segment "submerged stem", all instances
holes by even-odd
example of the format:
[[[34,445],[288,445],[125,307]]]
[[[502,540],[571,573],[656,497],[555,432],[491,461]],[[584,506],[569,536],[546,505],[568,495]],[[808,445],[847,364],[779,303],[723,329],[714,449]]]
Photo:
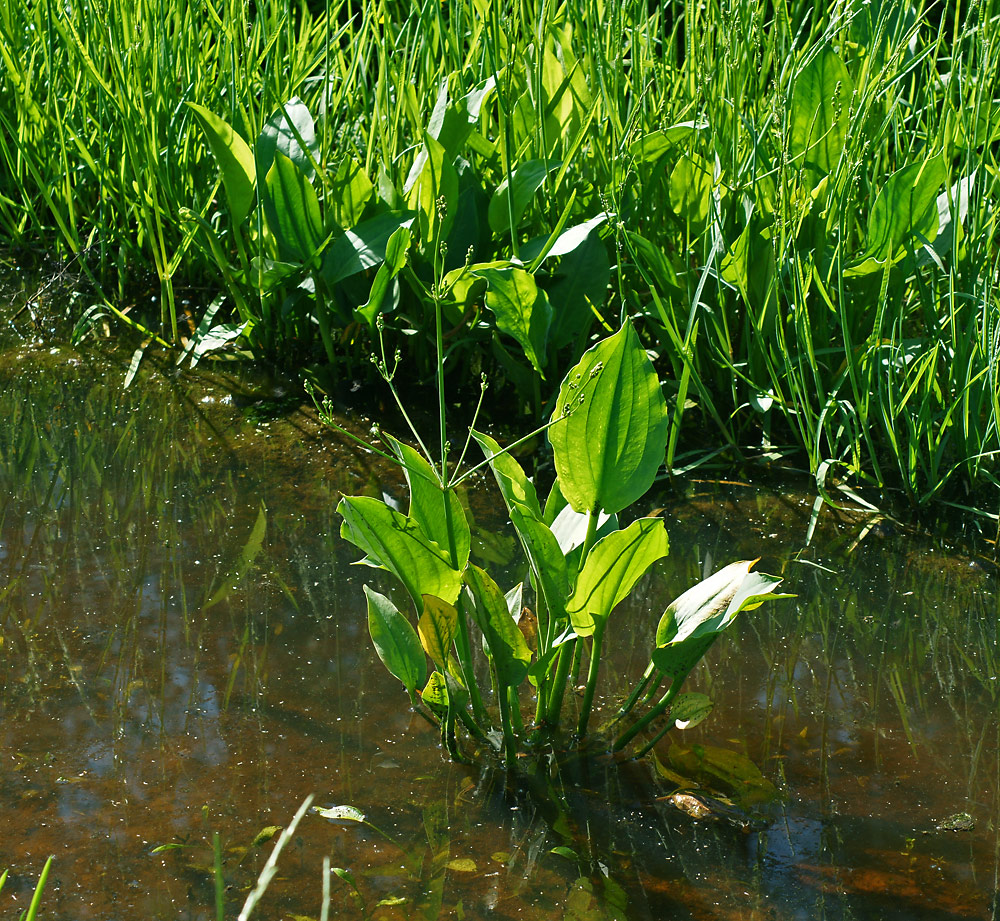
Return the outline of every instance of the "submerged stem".
[[[607,618],[597,622],[593,636],[586,688],[577,730],[577,735],[582,739],[586,734],[598,677],[604,632],[607,624]]]

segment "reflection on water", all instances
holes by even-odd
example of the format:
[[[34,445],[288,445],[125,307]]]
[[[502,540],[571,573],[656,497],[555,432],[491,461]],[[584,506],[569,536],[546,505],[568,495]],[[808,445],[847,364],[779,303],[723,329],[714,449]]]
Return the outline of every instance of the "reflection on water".
[[[403,693],[375,659],[367,637],[355,552],[338,541],[337,492],[397,493],[400,479],[301,413],[267,423],[250,422],[223,381],[181,380],[161,369],[123,393],[119,368],[80,354],[7,351],[0,366],[0,575],[0,866],[13,869],[0,899],[3,917],[24,908],[46,855],[56,855],[44,902],[51,919],[213,918],[212,835],[222,836],[229,916],[234,916],[274,842],[268,827],[285,824],[310,792],[322,806],[350,804],[364,811],[368,824],[336,823],[308,814],[289,845],[257,918],[319,917],[322,857],[353,874],[354,885],[332,878],[332,916],[348,918],[993,918],[998,912],[998,613],[995,575],[922,539],[873,528],[854,546],[865,522],[828,512],[804,550],[810,501],[759,489],[689,485],[684,496],[658,496],[671,535],[671,556],[613,618],[606,711],[615,705],[612,675],[642,671],[656,619],[667,602],[712,566],[763,555],[762,569],[783,574],[799,599],[754,611],[713,650],[694,682],[717,700],[712,718],[677,741],[743,753],[784,793],[760,823],[691,819],[670,803],[671,785],[648,763],[618,763],[594,754],[547,773],[548,799],[489,768],[462,768],[443,761],[432,730],[407,710]],[[495,536],[488,492],[471,495],[478,520]],[[938,828],[965,812],[972,828]],[[661,765],[670,764],[669,742],[656,752]]]

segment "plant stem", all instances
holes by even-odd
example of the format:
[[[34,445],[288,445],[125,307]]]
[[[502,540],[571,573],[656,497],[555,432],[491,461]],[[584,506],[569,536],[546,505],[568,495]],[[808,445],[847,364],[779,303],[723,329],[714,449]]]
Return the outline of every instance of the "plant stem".
[[[592,642],[587,681],[577,732],[578,737],[582,738],[586,735],[588,723],[593,701],[599,670],[603,638],[608,619],[602,619],[596,623]]]
[[[510,703],[507,694],[507,688],[498,686],[496,695],[500,713],[500,717],[504,746],[504,760],[508,767],[512,767],[516,759],[517,747],[511,723]]]
[[[562,646],[558,655],[556,670],[550,691],[547,709],[545,715],[545,722],[552,728],[558,727],[565,689],[575,646],[580,640],[575,637]]]
[[[652,680],[655,672],[655,668],[651,662],[647,667],[640,682],[635,688],[627,700],[622,706],[612,721],[612,725],[618,722],[634,707],[645,690]]]
[[[674,700],[689,672],[673,678],[669,688],[652,709],[621,734],[616,740],[612,750],[617,752],[623,748],[641,731],[658,717],[663,714]]]

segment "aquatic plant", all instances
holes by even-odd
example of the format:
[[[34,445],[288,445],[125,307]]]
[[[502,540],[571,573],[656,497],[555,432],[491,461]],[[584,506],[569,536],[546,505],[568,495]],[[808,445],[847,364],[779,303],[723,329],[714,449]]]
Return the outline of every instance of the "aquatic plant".
[[[363,563],[394,574],[409,596],[416,622],[387,596],[366,585],[370,634],[381,661],[404,686],[412,705],[440,727],[442,740],[453,758],[464,759],[456,731],[460,724],[472,739],[498,749],[509,766],[524,749],[558,740],[568,685],[581,670],[585,647],[588,654],[585,687],[574,734],[579,740],[587,735],[600,671],[603,646],[613,612],[654,563],[668,553],[667,533],[661,519],[647,516],[622,527],[617,516],[647,493],[661,465],[668,435],[667,408],[656,373],[630,321],[589,349],[563,379],[547,426],[557,477],[544,503],[515,457],[472,423],[457,463],[452,467],[446,425],[440,304],[437,300],[439,460],[435,461],[415,428],[418,449],[380,432],[386,451],[405,471],[411,497],[406,514],[381,499],[346,495],[339,504],[343,537],[365,552]],[[666,693],[610,743],[618,751],[661,716],[667,722],[641,750],[646,751],[667,728],[697,725],[713,707],[705,694],[680,694],[684,681],[714,641],[739,613],[772,598],[780,579],[752,571],[752,561],[733,563],[678,597],[661,615],[647,672],[614,721],[630,717],[639,703],[650,704],[661,681],[671,679]],[[529,579],[503,591],[489,574],[470,560],[471,532],[457,488],[473,471],[489,464],[517,536]],[[480,446],[487,460],[461,472],[472,439]],[[527,684],[534,699],[534,719],[524,720],[520,690]],[[406,415],[384,356],[378,367]],[[474,631],[486,653],[487,667],[476,670]],[[488,672],[489,698],[480,685],[482,671]],[[325,420],[339,429],[326,403]]]
[[[18,916],[18,921],[35,921],[41,908],[42,895],[54,857],[48,857],[39,877],[28,908]],[[0,891],[2,891],[8,876],[8,870],[4,870],[0,875]]]

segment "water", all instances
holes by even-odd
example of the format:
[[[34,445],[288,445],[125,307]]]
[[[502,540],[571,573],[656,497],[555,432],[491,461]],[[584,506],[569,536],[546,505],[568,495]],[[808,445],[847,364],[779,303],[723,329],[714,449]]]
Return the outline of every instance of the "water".
[[[445,763],[434,731],[407,709],[403,692],[377,661],[367,638],[361,586],[373,573],[350,565],[358,554],[339,540],[335,506],[341,491],[402,497],[402,482],[361,448],[320,428],[308,412],[266,421],[268,407],[227,377],[183,378],[152,366],[133,389],[121,391],[122,361],[38,346],[6,350],[0,366],[0,686],[0,866],[12,869],[0,898],[2,917],[23,911],[47,855],[55,855],[41,916],[56,919],[214,918],[212,839],[217,832],[225,863],[227,917],[235,917],[274,843],[268,828],[286,824],[309,793],[320,806],[353,805],[370,824],[334,823],[310,813],[289,843],[256,918],[320,917],[323,857],[352,872],[356,888],[333,876],[331,916],[341,918],[743,918],[995,918],[1000,845],[997,582],[988,564],[941,548],[930,538],[825,510],[809,548],[804,546],[812,497],[756,487],[696,483],[652,497],[639,512],[662,506],[671,540],[671,556],[611,620],[611,658],[601,686],[607,711],[644,666],[655,621],[667,602],[711,568],[754,556],[800,597],[747,614],[691,680],[717,702],[710,720],[674,741],[728,751],[754,762],[782,794],[755,825],[688,818],[667,799],[673,789],[650,762],[616,764],[595,754],[552,774],[560,808],[488,768]],[[469,495],[484,540],[501,553],[508,538],[495,516],[496,501],[484,480]],[[938,828],[966,812],[972,829]],[[662,767],[672,764],[667,742],[656,751]]]

